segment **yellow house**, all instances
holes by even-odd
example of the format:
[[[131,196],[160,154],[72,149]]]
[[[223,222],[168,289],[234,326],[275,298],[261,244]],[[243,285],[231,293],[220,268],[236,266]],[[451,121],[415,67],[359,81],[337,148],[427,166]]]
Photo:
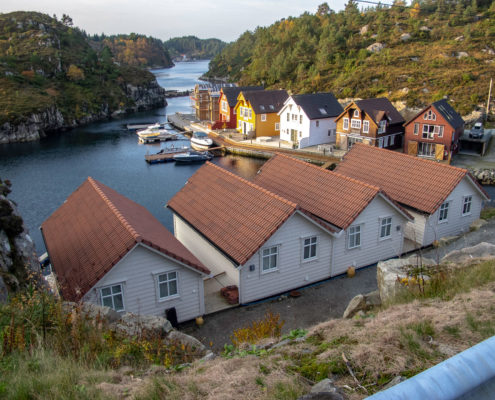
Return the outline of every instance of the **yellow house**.
[[[286,90],[271,90],[267,91],[261,90],[243,91],[238,94],[235,110],[237,117],[237,129],[238,131],[251,137],[270,136],[278,136],[280,129],[280,118],[278,114],[288,96]]]

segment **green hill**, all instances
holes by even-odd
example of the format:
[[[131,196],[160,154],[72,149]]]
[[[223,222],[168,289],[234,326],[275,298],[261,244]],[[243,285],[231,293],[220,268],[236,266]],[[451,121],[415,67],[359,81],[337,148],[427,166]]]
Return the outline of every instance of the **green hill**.
[[[315,14],[306,13],[296,18],[292,17],[279,21],[268,27],[259,27],[253,32],[246,32],[236,41],[228,45],[211,62],[207,77],[226,77],[243,85],[264,85],[268,88],[285,88],[296,93],[302,93],[331,90],[340,98],[386,96],[393,100],[405,100],[408,106],[420,106],[447,96],[461,113],[466,113],[486,101],[489,80],[495,73],[495,3],[490,0],[423,0],[408,8],[398,0],[392,8],[378,7],[362,10],[351,0],[342,12],[334,12],[324,2]]]
[[[35,139],[49,130],[69,127],[109,116],[115,112],[122,112],[161,105],[164,103],[163,90],[159,87],[153,74],[145,70],[126,65],[117,65],[109,48],[103,45],[99,51],[92,48],[85,33],[72,26],[71,20],[62,22],[44,14],[33,12],[13,12],[6,14],[0,14],[0,143]],[[143,90],[135,90],[136,86]]]
[[[166,68],[174,66],[170,55],[163,41],[152,37],[132,33],[128,35],[97,36],[99,35],[94,35],[91,42],[99,48],[106,46],[111,50],[114,56],[115,60],[122,64],[140,67],[161,68]]]
[[[181,37],[173,38],[165,42],[165,44],[173,58],[182,58],[183,55],[190,59],[210,59],[219,54],[226,45],[226,43],[218,39],[200,39],[194,36],[185,36]]]

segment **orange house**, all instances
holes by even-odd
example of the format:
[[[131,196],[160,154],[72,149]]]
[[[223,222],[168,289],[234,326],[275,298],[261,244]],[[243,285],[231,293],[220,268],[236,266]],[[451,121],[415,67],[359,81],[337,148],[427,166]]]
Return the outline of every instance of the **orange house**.
[[[235,107],[237,103],[237,97],[241,91],[263,90],[263,86],[247,86],[243,87],[225,87],[220,90],[219,107],[219,117],[215,124],[214,123],[213,129],[235,129],[237,126],[237,116],[235,112]]]

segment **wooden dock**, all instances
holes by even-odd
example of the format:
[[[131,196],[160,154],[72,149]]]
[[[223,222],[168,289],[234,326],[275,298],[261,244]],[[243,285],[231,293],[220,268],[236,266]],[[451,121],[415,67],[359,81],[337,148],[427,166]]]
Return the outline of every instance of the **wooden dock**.
[[[162,153],[150,154],[145,154],[145,161],[150,164],[163,163],[174,161],[174,155],[179,154],[184,154],[188,152],[194,150],[189,148],[178,148],[176,149],[168,149]],[[215,156],[224,155],[225,153],[225,149],[222,145],[218,147],[214,147],[204,151],[212,152]]]

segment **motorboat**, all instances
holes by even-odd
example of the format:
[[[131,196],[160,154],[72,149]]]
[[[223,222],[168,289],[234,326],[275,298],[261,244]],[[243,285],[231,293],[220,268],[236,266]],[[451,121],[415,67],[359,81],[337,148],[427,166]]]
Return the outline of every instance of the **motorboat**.
[[[212,146],[213,142],[212,139],[210,139],[206,133],[202,132],[193,132],[191,139],[191,147],[192,147],[197,150],[205,150]]]
[[[191,151],[185,153],[179,154],[174,155],[173,158],[176,164],[187,164],[203,162],[211,160],[213,156],[210,152],[204,151],[195,151],[191,150]]]
[[[148,139],[155,138],[161,135],[167,134],[171,133],[166,129],[163,129],[159,123],[158,123],[151,125],[144,129],[136,132],[139,137],[144,139]]]

